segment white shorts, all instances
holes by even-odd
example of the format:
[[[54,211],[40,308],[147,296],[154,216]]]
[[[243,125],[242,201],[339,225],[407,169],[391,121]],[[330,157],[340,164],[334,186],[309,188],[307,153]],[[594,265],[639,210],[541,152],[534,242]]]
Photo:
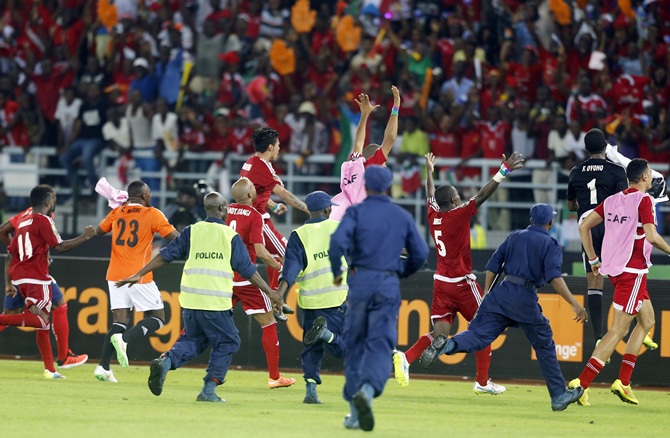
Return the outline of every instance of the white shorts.
[[[161,293],[154,282],[142,284],[136,284],[131,287],[125,285],[119,288],[115,286],[114,281],[108,281],[108,285],[110,293],[110,304],[111,310],[120,309],[134,309],[141,312],[151,310],[163,309],[164,305],[161,297]]]

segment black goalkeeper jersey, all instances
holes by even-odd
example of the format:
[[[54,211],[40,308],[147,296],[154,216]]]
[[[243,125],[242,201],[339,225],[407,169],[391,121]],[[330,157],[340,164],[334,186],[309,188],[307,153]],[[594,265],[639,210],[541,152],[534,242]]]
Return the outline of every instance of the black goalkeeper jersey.
[[[628,187],[628,183],[625,169],[620,165],[609,160],[597,158],[591,158],[574,167],[570,173],[567,194],[567,199],[571,201],[576,199],[578,203],[578,213],[580,217],[587,211],[591,210],[601,203],[608,197],[625,189]]]

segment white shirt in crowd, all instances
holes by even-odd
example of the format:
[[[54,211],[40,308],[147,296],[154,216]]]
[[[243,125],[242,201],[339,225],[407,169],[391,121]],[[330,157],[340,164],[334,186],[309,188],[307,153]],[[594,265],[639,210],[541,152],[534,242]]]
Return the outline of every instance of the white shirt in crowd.
[[[584,160],[586,154],[584,146],[585,132],[581,132],[577,139],[569,130],[565,138],[565,148],[568,154],[574,151],[577,161],[580,162]]]
[[[151,136],[154,142],[160,140],[164,141],[168,150],[173,150],[177,149],[177,142],[179,137],[178,128],[178,116],[172,112],[168,112],[165,117],[165,121],[159,113],[154,114],[151,126]]]
[[[65,139],[69,138],[71,133],[74,122],[78,116],[80,107],[82,104],[82,100],[76,97],[69,105],[64,97],[61,95],[57,104],[55,115],[55,119],[58,120],[63,131]]]
[[[102,130],[103,137],[106,142],[112,140],[121,147],[125,149],[130,148],[130,130],[128,122],[126,118],[122,116],[118,128],[112,121],[108,121],[103,125]]]
[[[132,105],[129,105],[126,110],[125,114],[132,134],[133,142],[133,146],[137,148],[149,148],[154,146],[155,144],[152,137],[151,126],[152,121],[145,115],[141,105],[137,108],[135,112],[133,113]]]
[[[567,131],[564,137],[562,138],[557,130],[553,130],[549,132],[548,141],[548,148],[554,152],[554,156],[558,159],[568,157],[569,153],[566,148],[566,139],[569,133]]]

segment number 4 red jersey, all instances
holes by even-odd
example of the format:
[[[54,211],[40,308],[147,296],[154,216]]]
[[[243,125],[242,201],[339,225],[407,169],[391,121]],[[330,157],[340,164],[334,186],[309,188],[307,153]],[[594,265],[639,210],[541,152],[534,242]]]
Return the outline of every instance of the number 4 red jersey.
[[[477,209],[474,197],[468,202],[447,212],[441,213],[434,197],[428,199],[427,212],[430,234],[434,241],[437,254],[437,275],[451,279],[461,278],[472,273],[472,264],[470,242],[470,218],[476,214]]]
[[[265,246],[263,234],[263,228],[264,222],[260,213],[253,207],[235,203],[231,203],[227,209],[227,214],[226,223],[240,235],[249,253],[252,263],[256,263],[257,256],[254,248],[254,244],[260,244]],[[234,278],[234,282],[248,282],[242,277],[235,271]]]
[[[15,284],[49,284],[53,281],[49,274],[49,248],[57,246],[62,240],[52,219],[42,214],[32,213],[21,217],[16,227],[15,234],[8,249],[13,258],[9,271],[10,277]]]

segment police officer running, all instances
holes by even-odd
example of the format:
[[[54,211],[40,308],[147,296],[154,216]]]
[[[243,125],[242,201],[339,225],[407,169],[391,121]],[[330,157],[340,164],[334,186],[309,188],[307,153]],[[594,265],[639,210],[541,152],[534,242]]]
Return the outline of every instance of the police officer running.
[[[538,303],[537,289],[549,281],[558,294],[570,304],[576,315],[574,319],[581,324],[588,321],[586,310],[575,300],[561,275],[562,255],[559,245],[549,234],[555,213],[549,204],[536,204],[530,209],[531,223],[526,229],[514,231],[493,254],[486,267],[485,291],[489,291],[468,329],[448,339],[443,335],[438,336],[418,361],[427,367],[441,354],[478,351],[495,340],[508,326],[521,327],[534,349],[551,398],[551,406],[554,411],[560,411],[578,400],[584,391],[581,386],[566,390],[566,385],[557,360],[552,330]],[[506,277],[500,284],[494,287],[494,278],[504,269]]]
[[[328,254],[331,236],[339,223],[329,218],[333,203],[330,196],[322,191],[315,191],[306,196],[305,202],[310,212],[310,219],[302,226],[297,229],[289,236],[278,294],[283,297],[294,282],[298,285],[298,304],[302,311],[303,342],[305,347],[301,355],[301,360],[306,386],[306,394],[303,402],[307,404],[322,404],[315,387],[321,384],[320,371],[322,360],[326,349],[335,357],[343,357],[343,345],[342,334],[347,306],[346,301],[348,287],[346,283],[334,285]],[[346,271],[347,264],[345,258],[341,257],[341,267]]]
[[[212,349],[203,388],[195,400],[206,402],[226,402],[215,393],[216,386],[223,384],[233,354],[239,350],[240,344],[239,332],[234,324],[232,306],[233,271],[238,272],[268,295],[275,305],[281,307],[283,301],[259,275],[240,236],[225,224],[226,200],[220,193],[212,192],[204,197],[204,206],[208,216],[205,220],[187,227],[169,244],[135,275],[117,283],[117,287],[127,284],[135,284],[142,276],[166,263],[179,259],[186,259],[181,280],[179,301],[181,306],[186,335],[192,342],[177,343],[176,347],[191,348],[190,353],[181,351],[176,354],[171,350],[161,358],[152,360],[149,387],[155,395],[160,394],[168,370],[178,368],[202,353],[211,345]]]
[[[351,262],[351,271],[348,278],[349,289],[348,306],[344,328],[345,374],[344,399],[350,402],[351,413],[345,417],[345,428],[369,431],[375,426],[371,400],[381,395],[392,368],[392,353],[397,341],[397,319],[400,303],[400,278],[413,274],[424,264],[428,253],[428,248],[410,214],[393,203],[386,193],[392,184],[393,175],[389,169],[381,166],[371,166],[366,169],[364,177],[368,196],[362,203],[349,207],[335,232],[331,237],[329,255],[335,286],[343,283],[342,257],[347,254]],[[407,251],[407,259],[403,262],[400,257],[404,247]]]

